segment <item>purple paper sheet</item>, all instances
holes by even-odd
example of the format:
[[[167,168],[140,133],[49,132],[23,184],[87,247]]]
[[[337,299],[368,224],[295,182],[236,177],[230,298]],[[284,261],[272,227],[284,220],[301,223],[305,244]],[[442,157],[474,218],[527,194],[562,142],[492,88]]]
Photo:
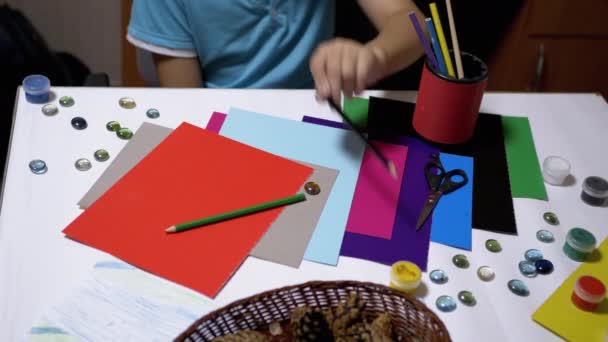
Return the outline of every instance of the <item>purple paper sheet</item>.
[[[304,122],[311,123],[323,126],[331,127],[335,128],[350,129],[350,127],[345,123],[338,122],[315,117],[308,116],[304,116],[302,121]]]
[[[342,244],[340,255],[363,259],[390,265],[401,260],[407,260],[415,263],[426,272],[428,256],[432,218],[428,219],[420,231],[416,232],[415,225],[429,192],[424,173],[424,166],[429,160],[432,153],[439,154],[439,150],[429,146],[414,138],[401,136],[398,140],[389,142],[408,146],[408,153],[394,226],[392,239],[388,240],[359,234],[346,232]],[[335,127],[337,123],[326,120],[304,116],[305,122]]]

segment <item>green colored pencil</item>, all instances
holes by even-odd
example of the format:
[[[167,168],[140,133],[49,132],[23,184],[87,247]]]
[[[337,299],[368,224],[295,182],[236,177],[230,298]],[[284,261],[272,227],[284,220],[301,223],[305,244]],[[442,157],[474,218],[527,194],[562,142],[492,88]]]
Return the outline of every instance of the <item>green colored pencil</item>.
[[[205,218],[192,221],[175,225],[166,229],[166,233],[174,233],[183,231],[198,227],[243,216],[256,213],[267,210],[307,200],[304,194],[297,194],[295,195],[280,199],[271,201],[256,205],[212,216]]]

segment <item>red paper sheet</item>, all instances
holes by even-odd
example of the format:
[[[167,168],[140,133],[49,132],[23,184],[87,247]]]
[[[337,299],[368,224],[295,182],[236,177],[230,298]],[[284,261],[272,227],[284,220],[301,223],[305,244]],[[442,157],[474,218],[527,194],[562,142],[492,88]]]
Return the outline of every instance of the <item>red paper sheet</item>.
[[[184,122],[155,149],[64,230],[68,237],[109,253],[133,265],[212,297],[216,295],[282,210],[281,208],[222,222],[176,234],[166,234],[163,230],[172,225],[296,194],[312,171],[308,167],[248,146]]]

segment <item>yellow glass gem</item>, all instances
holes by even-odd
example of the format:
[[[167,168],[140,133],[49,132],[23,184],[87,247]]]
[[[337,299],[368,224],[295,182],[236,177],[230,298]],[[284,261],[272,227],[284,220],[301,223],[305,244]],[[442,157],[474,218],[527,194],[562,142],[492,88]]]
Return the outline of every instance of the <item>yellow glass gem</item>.
[[[136,107],[136,103],[134,99],[128,97],[124,97],[120,99],[119,100],[119,105],[123,108],[128,109],[132,109]]]
[[[407,292],[414,292],[418,287],[421,281],[422,274],[420,268],[415,264],[411,262],[407,261],[398,261],[392,265],[389,285],[393,288],[401,290]]]
[[[304,188],[306,193],[310,195],[316,195],[320,193],[321,191],[319,185],[315,182],[312,181],[310,182],[305,183]]]

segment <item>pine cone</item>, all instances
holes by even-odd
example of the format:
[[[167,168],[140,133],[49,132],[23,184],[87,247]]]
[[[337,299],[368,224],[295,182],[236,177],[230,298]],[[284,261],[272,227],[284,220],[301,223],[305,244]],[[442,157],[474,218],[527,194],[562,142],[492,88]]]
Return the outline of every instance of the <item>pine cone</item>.
[[[294,340],[298,342],[319,341],[334,341],[329,325],[325,318],[325,315],[318,309],[313,309],[306,307],[299,308],[296,308],[292,313],[292,320],[291,320],[294,336]]]
[[[263,334],[259,332],[251,330],[244,330],[238,332],[234,334],[224,336],[213,339],[214,342],[269,342],[270,340]]]
[[[376,318],[368,327],[368,329],[371,333],[372,341],[377,342],[389,342],[393,341],[393,331],[390,316],[385,313]]]

